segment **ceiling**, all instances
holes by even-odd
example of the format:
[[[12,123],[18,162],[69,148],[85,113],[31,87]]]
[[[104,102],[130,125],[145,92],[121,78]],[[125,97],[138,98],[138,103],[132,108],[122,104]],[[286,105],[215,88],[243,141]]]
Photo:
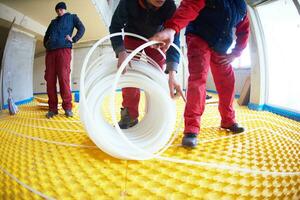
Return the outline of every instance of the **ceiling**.
[[[246,0],[246,1],[250,6],[254,7],[264,3],[272,1],[273,0]]]
[[[107,29],[104,24],[100,14],[97,11],[95,6],[93,5],[92,0],[64,0],[67,5],[67,10],[72,13],[76,13],[80,18],[84,24],[87,30],[80,42],[95,40],[100,38],[107,34]],[[0,2],[20,12],[47,27],[52,19],[56,17],[56,14],[54,9],[55,5],[61,0],[0,0]],[[246,0],[249,5],[254,5],[270,0]],[[174,0],[178,3],[182,0]],[[114,0],[116,4],[119,0]]]
[[[244,0],[246,1],[248,5],[253,6],[255,6],[266,2],[275,1],[273,0]],[[182,0],[175,0],[176,4],[178,4],[179,5],[181,1]]]
[[[77,14],[85,26],[86,30],[87,30],[80,42],[95,40],[100,38],[107,34],[107,29],[104,24],[101,18],[91,0],[64,0],[67,5],[67,10],[68,12]],[[0,0],[0,2],[20,12],[47,27],[52,19],[56,17],[55,8],[54,10],[55,5],[60,1],[58,0]]]
[[[80,43],[97,40],[103,37],[109,33],[101,17],[93,3],[92,4],[93,0],[64,0],[67,5],[67,11],[77,14],[85,26],[86,27],[86,31],[83,37],[79,42]],[[56,17],[56,14],[54,8],[57,3],[62,0],[0,0],[0,3],[2,3],[9,7],[14,9],[29,17],[47,28],[52,19]],[[252,6],[258,5],[267,2],[275,0],[246,0],[249,5]],[[43,45],[42,44],[41,37],[39,35],[36,47],[36,55],[44,51]],[[110,4],[116,5],[119,0],[111,0]],[[3,24],[3,22],[0,26],[10,26],[7,24]],[[179,4],[181,0],[174,0]],[[98,0],[103,1],[105,0]]]

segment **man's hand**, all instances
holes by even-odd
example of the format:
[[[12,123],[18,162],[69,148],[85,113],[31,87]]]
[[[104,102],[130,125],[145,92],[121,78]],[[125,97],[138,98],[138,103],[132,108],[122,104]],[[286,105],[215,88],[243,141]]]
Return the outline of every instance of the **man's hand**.
[[[219,60],[218,58],[218,64],[224,65],[228,65],[234,61],[234,60],[237,56],[235,54],[231,53],[232,54],[221,55]]]
[[[120,53],[119,51],[118,58],[118,62],[117,67],[119,70],[119,68],[124,61],[128,56],[127,52],[125,51],[121,51]],[[125,74],[127,71],[127,66],[126,66],[123,71],[122,74]],[[131,64],[129,61],[129,65],[131,68]]]
[[[157,45],[153,47],[155,48],[161,48],[162,51],[165,52],[169,49],[170,45],[172,44],[174,40],[175,30],[168,28],[167,28],[162,31],[157,33],[152,37],[148,40],[153,41],[163,42],[162,43]]]
[[[72,38],[68,35],[64,38],[67,40],[71,42],[72,44],[73,42]]]
[[[175,98],[178,94],[182,97],[185,102],[186,102],[186,99],[181,88],[180,84],[176,81],[175,74],[177,72],[173,71],[169,71],[169,84],[170,94],[171,98]],[[174,92],[175,90],[175,94]]]

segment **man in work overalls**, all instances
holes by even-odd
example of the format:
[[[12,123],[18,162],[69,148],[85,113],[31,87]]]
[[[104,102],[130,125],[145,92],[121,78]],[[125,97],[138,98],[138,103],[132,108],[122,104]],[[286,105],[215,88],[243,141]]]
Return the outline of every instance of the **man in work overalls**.
[[[47,83],[47,89],[49,109],[48,113],[46,115],[47,118],[51,118],[58,114],[58,102],[56,84],[58,78],[60,89],[60,93],[63,101],[62,106],[65,111],[65,115],[68,117],[73,117],[72,108],[72,97],[70,87],[70,70],[71,55],[72,43],[76,43],[83,35],[85,31],[85,27],[80,20],[77,15],[66,12],[67,8],[65,2],[60,2],[55,6],[55,10],[58,16],[54,19],[51,22],[47,29],[46,33],[44,37],[44,46],[46,49],[46,64],[45,79]],[[75,36],[71,38],[74,28],[76,28],[77,32]]]
[[[144,37],[149,38],[163,29],[163,24],[172,17],[176,9],[176,6],[173,0],[120,0],[112,18],[111,24],[109,29],[111,33],[121,32],[123,28],[125,32],[135,33]],[[123,88],[122,93],[123,99],[121,111],[121,119],[119,123],[120,128],[125,129],[129,128],[137,124],[139,113],[138,108],[140,97],[140,90],[136,88]],[[145,53],[151,58],[163,69],[166,63],[166,71],[169,75],[170,96],[174,97],[174,90],[181,92],[180,86],[176,81],[175,76],[179,60],[179,53],[173,48],[169,49],[166,54],[166,61],[163,57],[157,50],[149,47],[145,49]],[[145,43],[144,41],[129,36],[125,36],[124,42],[121,36],[112,38],[111,40],[113,48],[118,58],[118,68],[125,59],[126,59],[127,55],[126,49],[134,50],[139,46]],[[174,42],[179,47],[179,34],[176,34]]]
[[[233,107],[235,78],[231,63],[236,58],[240,56],[243,49],[246,47],[250,30],[249,19],[247,13],[247,7],[244,0],[183,0],[173,17],[165,23],[165,29],[150,39],[165,42],[161,47],[163,50],[168,49],[170,43],[174,38],[174,34],[178,33],[182,28],[187,26],[186,31],[186,37],[188,49],[189,72],[188,85],[187,102],[184,115],[185,123],[184,136],[182,140],[182,145],[186,147],[195,147],[197,144],[197,136],[200,130],[200,118],[204,112],[206,92],[206,84],[207,74],[210,66],[219,97],[219,110],[221,117],[221,128],[227,129],[233,133],[241,133],[245,129],[237,124],[235,118],[235,112]],[[233,28],[235,28],[236,42],[235,46],[230,53],[227,52],[233,41]]]

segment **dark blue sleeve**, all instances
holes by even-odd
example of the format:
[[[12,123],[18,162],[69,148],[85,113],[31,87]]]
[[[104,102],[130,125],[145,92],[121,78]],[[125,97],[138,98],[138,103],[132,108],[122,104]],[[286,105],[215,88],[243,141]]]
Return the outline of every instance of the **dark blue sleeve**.
[[[126,4],[126,0],[120,0],[120,1],[113,15],[112,20],[110,25],[109,30],[111,34],[119,32],[123,31],[122,30],[125,26],[127,22],[128,18],[128,12]],[[122,37],[120,36],[116,37],[111,38],[111,40],[112,46],[116,54],[117,54],[125,49]]]
[[[53,21],[52,20],[48,27],[46,31],[45,35],[43,39],[43,43],[45,48],[47,49],[49,37],[50,37],[50,29],[51,31]]]
[[[74,26],[76,27],[77,31],[76,35],[72,38],[73,42],[75,43],[83,36],[85,32],[85,28],[83,24],[80,20],[77,15],[72,15],[74,16],[73,18]]]
[[[166,54],[166,63],[167,65],[166,69],[166,73],[171,70],[177,71],[177,70],[179,63],[180,59],[180,55],[178,51],[173,47],[171,46],[168,50]],[[175,35],[174,39],[174,43],[180,50],[180,33],[179,33]]]

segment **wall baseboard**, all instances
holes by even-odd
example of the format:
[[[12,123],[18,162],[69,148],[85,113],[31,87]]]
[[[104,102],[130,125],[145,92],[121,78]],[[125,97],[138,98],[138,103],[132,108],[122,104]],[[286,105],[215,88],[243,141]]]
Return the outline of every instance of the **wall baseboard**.
[[[274,113],[287,118],[292,119],[296,121],[300,121],[300,113],[295,112],[280,108],[272,106],[265,104],[261,105],[250,103],[249,102],[248,107],[249,109],[253,110],[262,111],[266,111]]]
[[[46,92],[43,92],[39,93],[33,93],[33,95],[47,95],[47,93]],[[71,91],[71,93],[76,93],[80,91],[78,90],[73,90],[75,91]],[[61,94],[59,92],[56,94]]]
[[[30,98],[15,102],[16,105],[21,105],[29,103],[33,101],[34,97],[30,97]],[[3,109],[8,109],[8,104],[4,104],[3,107]]]
[[[262,105],[251,103],[249,103],[248,106],[248,108],[252,110],[263,111],[264,110],[264,106],[266,105]]]

